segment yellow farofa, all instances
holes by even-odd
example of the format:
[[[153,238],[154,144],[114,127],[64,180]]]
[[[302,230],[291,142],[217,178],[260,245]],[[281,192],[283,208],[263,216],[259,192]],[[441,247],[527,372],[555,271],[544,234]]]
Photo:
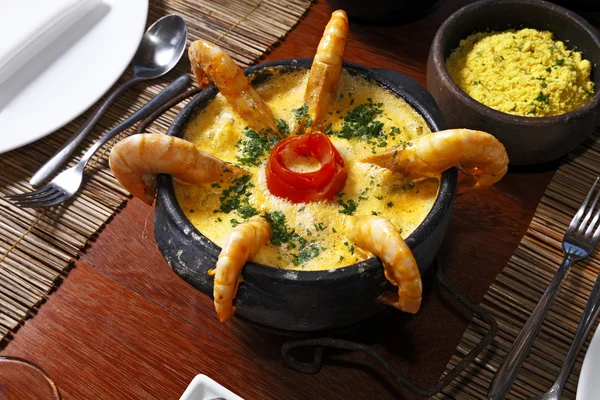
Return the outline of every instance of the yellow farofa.
[[[562,41],[554,41],[552,32],[529,29],[522,29],[517,31],[478,33],[472,35],[461,41],[458,48],[454,50],[446,62],[449,73],[456,84],[471,97],[483,104],[499,111],[519,116],[538,117],[559,115],[577,109],[589,102],[594,94],[594,84],[590,81],[591,64],[588,60],[582,59],[581,53],[567,49]]]

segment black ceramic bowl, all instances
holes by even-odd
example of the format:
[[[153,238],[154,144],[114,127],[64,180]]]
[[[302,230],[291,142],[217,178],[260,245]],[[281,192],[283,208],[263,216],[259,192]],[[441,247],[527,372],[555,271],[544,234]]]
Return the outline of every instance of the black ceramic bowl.
[[[277,330],[283,333],[298,332],[312,332],[346,327],[367,319],[389,307],[379,305],[376,299],[383,291],[394,290],[387,285],[379,259],[372,258],[363,262],[342,268],[325,271],[288,271],[248,262],[242,271],[243,278],[235,302],[237,309],[236,315],[263,327]],[[178,275],[195,288],[212,297],[213,289],[213,278],[207,273],[215,264],[221,249],[196,230],[183,213],[175,197],[172,177],[160,174],[157,179],[157,196],[154,231],[157,244],[167,262]],[[457,171],[451,168],[442,175],[439,193],[432,209],[423,222],[406,240],[413,252],[422,273],[429,267],[440,246],[448,224],[455,195]],[[345,64],[345,70],[377,82],[402,97],[423,116],[432,131],[443,129],[442,117],[433,98],[422,86],[412,79],[393,71],[368,69],[360,66]],[[187,125],[218,92],[212,86],[196,96],[177,116],[167,134],[181,137]],[[245,72],[252,75],[254,83],[268,75],[273,68],[310,68],[312,59],[299,59],[270,62],[249,68]]]
[[[536,0],[483,0],[462,8],[450,16],[439,29],[431,46],[427,66],[427,87],[438,102],[449,128],[468,128],[486,131],[497,137],[505,146],[509,156],[511,165],[525,165],[541,163],[557,159],[575,148],[593,132],[598,120],[600,97],[598,93],[600,86],[600,39],[597,30],[576,14],[552,3]],[[537,118],[515,116],[494,110],[472,99],[454,83],[445,66],[445,61],[461,40],[474,33],[493,30],[502,31],[512,28],[519,29],[525,27],[554,32],[554,39],[564,41],[567,46],[582,52],[584,57],[592,62],[592,76],[596,89],[596,94],[589,103],[578,109],[558,116]]]

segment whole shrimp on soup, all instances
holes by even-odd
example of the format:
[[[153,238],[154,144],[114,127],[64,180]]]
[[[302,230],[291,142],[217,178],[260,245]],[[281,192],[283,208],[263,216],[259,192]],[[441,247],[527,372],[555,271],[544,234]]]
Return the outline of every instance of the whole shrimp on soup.
[[[405,238],[420,224],[430,210],[436,198],[439,184],[438,179],[429,179],[414,183],[399,179],[392,171],[359,160],[384,148],[410,145],[412,140],[431,132],[421,116],[400,97],[375,83],[343,71],[340,81],[337,98],[325,120],[327,135],[344,160],[348,175],[345,184],[332,201],[294,203],[271,193],[266,185],[265,170],[268,156],[279,137],[262,132],[255,132],[234,112],[221,94],[203,109],[186,128],[183,138],[193,143],[200,149],[247,170],[250,174],[228,182],[219,182],[194,186],[179,184],[175,186],[178,201],[189,220],[209,239],[221,247],[234,226],[257,214],[265,214],[272,223],[273,234],[270,242],[259,250],[252,261],[279,268],[310,270],[323,270],[341,267],[369,258],[369,254],[350,243],[344,232],[344,217],[348,215],[376,215],[386,217]],[[305,111],[304,94],[308,77],[308,69],[273,69],[272,75],[255,88],[271,110],[283,135],[296,130],[299,124],[309,125],[303,118]],[[318,160],[305,158],[296,159],[290,158],[292,169],[308,171],[319,167]]]
[[[345,12],[337,10],[328,23],[310,69],[282,67],[265,70],[270,76],[253,86],[233,60],[215,44],[202,40],[191,43],[189,52],[192,69],[201,88],[213,83],[220,93],[186,126],[183,139],[156,134],[134,135],[117,143],[111,152],[110,165],[115,176],[126,189],[149,204],[154,201],[156,173],[167,173],[174,176],[176,196],[188,219],[207,237],[222,248],[214,268],[208,272],[214,279],[213,293],[215,309],[222,323],[235,314],[234,301],[240,284],[245,263],[250,260],[275,268],[307,271],[340,268],[374,256],[380,258],[386,278],[397,290],[383,293],[377,300],[406,312],[416,313],[421,305],[422,283],[416,261],[404,240],[425,218],[437,197],[440,173],[456,165],[465,177],[458,184],[458,192],[489,187],[502,178],[507,170],[508,159],[503,145],[489,133],[464,129],[455,129],[432,133],[422,117],[401,98],[376,83],[343,71],[342,62],[348,31],[348,21]]]

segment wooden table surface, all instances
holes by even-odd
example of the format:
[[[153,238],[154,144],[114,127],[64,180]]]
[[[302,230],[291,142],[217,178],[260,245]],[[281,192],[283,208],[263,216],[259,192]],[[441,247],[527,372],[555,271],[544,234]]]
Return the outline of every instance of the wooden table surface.
[[[329,352],[323,369],[317,375],[306,375],[284,368],[280,358],[280,346],[286,339],[253,329],[236,319],[224,324],[218,322],[210,299],[189,286],[174,274],[159,253],[153,238],[153,209],[133,198],[109,223],[78,259],[67,277],[42,306],[35,316],[27,321],[0,353],[27,358],[41,365],[55,380],[65,399],[174,399],[179,397],[196,374],[206,374],[247,399],[283,399],[416,398],[395,385],[363,356],[348,352]],[[555,165],[535,170],[512,171],[492,189],[459,197],[456,202],[450,227],[441,252],[446,277],[475,302],[479,302],[497,274],[501,271],[517,246],[555,169]],[[423,386],[435,383],[442,373],[469,321],[454,308],[436,285],[426,279],[422,310],[415,316],[394,312],[384,321],[351,335],[352,339],[373,345],[416,384]],[[425,84],[425,66],[429,45],[437,28],[446,17],[467,1],[450,1],[422,21],[398,27],[378,28],[352,24],[346,60],[368,66],[398,70]],[[312,57],[331,10],[322,0],[312,5],[305,17],[265,59]]]

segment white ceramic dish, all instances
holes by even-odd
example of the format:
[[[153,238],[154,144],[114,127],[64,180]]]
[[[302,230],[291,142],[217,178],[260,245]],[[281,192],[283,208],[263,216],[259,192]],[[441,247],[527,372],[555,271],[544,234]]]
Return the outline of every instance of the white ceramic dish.
[[[595,400],[600,399],[600,329],[597,329],[588,348],[582,367],[579,379],[577,391],[576,400]]]
[[[199,373],[192,381],[179,400],[208,400],[221,397],[227,400],[244,400],[244,399],[222,386],[207,376]]]
[[[103,4],[87,14],[41,52],[23,68],[0,86],[0,154],[27,144],[50,134],[65,125],[89,108],[117,81],[133,57],[144,33],[148,9],[148,0],[104,0]]]

